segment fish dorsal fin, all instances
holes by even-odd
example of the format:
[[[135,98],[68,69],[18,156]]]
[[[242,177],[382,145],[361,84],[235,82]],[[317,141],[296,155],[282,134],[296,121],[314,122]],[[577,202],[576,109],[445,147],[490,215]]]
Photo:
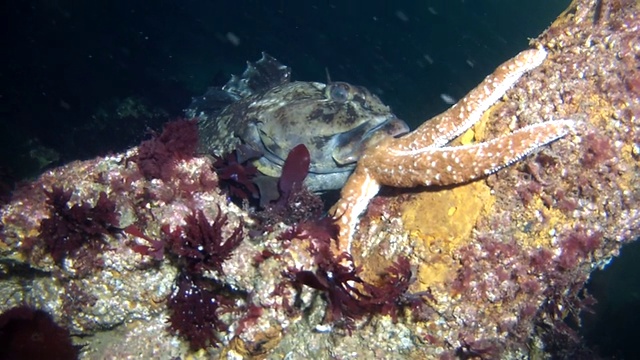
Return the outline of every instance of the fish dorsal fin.
[[[220,112],[228,105],[240,99],[240,97],[227,91],[224,91],[219,88],[212,88],[214,87],[208,89],[206,93],[201,96],[193,97],[189,108],[185,110],[185,113],[188,118],[191,118],[200,116],[201,112],[205,111],[209,112],[209,116],[213,117],[217,117]]]
[[[247,62],[247,68],[240,77],[233,75],[232,77],[222,89],[227,92],[239,97],[246,97],[258,93],[266,91],[274,87],[281,85],[290,81],[291,72],[290,68],[282,64],[278,60],[262,51],[262,58],[255,62]]]

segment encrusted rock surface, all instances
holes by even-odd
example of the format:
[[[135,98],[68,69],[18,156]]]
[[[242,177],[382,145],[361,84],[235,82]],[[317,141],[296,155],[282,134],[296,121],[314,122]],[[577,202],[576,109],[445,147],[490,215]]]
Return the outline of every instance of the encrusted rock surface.
[[[452,358],[458,357],[507,358],[546,357],[545,352],[578,351],[570,348],[572,332],[561,320],[577,314],[585,303],[579,295],[590,272],[610,261],[624,244],[634,240],[640,231],[640,110],[640,5],[637,1],[599,1],[577,0],[531,45],[547,47],[549,54],[543,65],[524,77],[461,141],[482,141],[544,119],[571,118],[582,122],[578,131],[486,179],[457,187],[403,192],[389,191],[373,201],[361,223],[354,254],[356,264],[363,266],[362,278],[375,282],[400,255],[407,256],[414,270],[415,280],[408,292],[429,292],[420,310],[408,310],[394,322],[389,315],[358,321],[353,331],[323,323],[327,302],[317,291],[304,286],[299,294],[283,275],[285,269],[314,269],[308,239],[281,240],[286,225],[276,226],[273,231],[256,234],[251,216],[233,204],[216,188],[217,179],[206,157],[177,161],[172,181],[146,180],[131,159],[137,151],[67,165],[50,171],[22,189],[0,211],[0,311],[25,303],[46,310],[75,336],[83,358],[174,358],[179,356],[241,358]],[[161,261],[134,251],[135,245],[149,246],[148,241],[122,230],[133,224],[149,239],[161,239],[166,230],[181,227],[195,208],[203,211],[209,222],[214,222],[219,210],[229,218],[223,229],[226,236],[242,226],[244,241],[234,250],[220,272],[208,270],[203,276],[231,294],[232,309],[219,315],[230,328],[220,334],[220,346],[193,352],[184,338],[169,331],[167,301],[180,274],[180,261],[166,253]],[[119,219],[118,228],[103,235],[105,245],[98,254],[83,250],[57,264],[39,239],[39,222],[52,216],[45,191],[58,187],[74,192],[69,203],[95,205],[102,191],[115,203]],[[250,307],[262,309],[248,316]]]

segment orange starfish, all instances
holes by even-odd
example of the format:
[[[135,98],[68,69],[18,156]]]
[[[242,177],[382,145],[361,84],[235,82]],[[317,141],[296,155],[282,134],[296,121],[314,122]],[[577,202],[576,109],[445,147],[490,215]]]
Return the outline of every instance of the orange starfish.
[[[549,121],[525,127],[505,136],[481,143],[464,146],[449,147],[444,146],[479,121],[486,110],[506,93],[524,74],[540,65],[548,55],[544,49],[530,49],[522,52],[500,66],[462,99],[446,111],[425,122],[414,131],[400,138],[387,138],[375,146],[368,148],[358,162],[355,170],[341,191],[341,198],[330,210],[339,227],[339,248],[350,252],[352,238],[360,215],[366,208],[369,202],[378,192],[382,185],[406,188],[420,186],[461,184],[488,175],[521,159],[534,150],[564,136],[576,126],[573,120]]]

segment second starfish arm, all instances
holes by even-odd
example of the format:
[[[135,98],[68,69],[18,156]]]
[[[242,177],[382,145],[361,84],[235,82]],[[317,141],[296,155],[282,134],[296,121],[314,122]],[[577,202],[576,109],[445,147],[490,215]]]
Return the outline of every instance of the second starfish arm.
[[[505,94],[519,79],[524,74],[540,65],[548,54],[543,48],[522,51],[513,58],[500,65],[493,73],[488,76],[457,103],[447,110],[425,122],[415,130],[402,138],[407,151],[428,147],[441,147],[470,128],[474,124],[479,121],[485,111]]]
[[[576,122],[571,120],[557,120],[532,125],[518,130],[508,135],[484,142],[465,146],[434,148],[429,148],[410,154],[394,155],[394,147],[396,139],[389,139],[373,149],[369,149],[366,155],[361,158],[356,169],[341,192],[341,198],[332,208],[330,212],[337,220],[340,229],[339,236],[339,247],[350,251],[352,237],[358,222],[358,218],[365,210],[369,202],[378,192],[382,185],[407,188],[419,186],[460,184],[488,175],[521,159],[533,151],[566,135],[576,127]]]
[[[576,125],[575,121],[569,120],[558,120],[540,123],[523,128],[505,136],[472,145],[451,147],[429,148],[418,150],[411,153],[401,152],[399,156],[395,151],[395,139],[390,141],[387,148],[380,151],[373,151],[363,160],[376,166],[364,164],[369,170],[370,174],[379,184],[397,187],[411,187],[436,185],[440,186],[464,183],[490,174],[519,160],[536,149],[568,134]]]
[[[522,52],[499,67],[453,107],[423,124],[414,131],[400,138],[387,138],[375,146],[367,148],[341,192],[341,199],[329,210],[340,228],[339,239],[339,248],[350,250],[352,237],[360,215],[382,186],[406,187],[459,184],[485,176],[517,161],[532,151],[567,134],[575,126],[575,122],[568,120],[551,121],[526,127],[506,136],[475,145],[454,147],[443,146],[479,121],[485,111],[498,100],[527,72],[540,65],[548,55],[544,49],[531,49]]]

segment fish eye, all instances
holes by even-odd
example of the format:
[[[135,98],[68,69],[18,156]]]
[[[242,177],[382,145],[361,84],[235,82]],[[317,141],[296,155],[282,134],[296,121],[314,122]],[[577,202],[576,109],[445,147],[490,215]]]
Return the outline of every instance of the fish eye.
[[[329,85],[329,89],[328,90],[330,98],[338,103],[342,103],[346,102],[351,99],[352,94],[351,93],[349,85],[345,83],[334,83]]]

